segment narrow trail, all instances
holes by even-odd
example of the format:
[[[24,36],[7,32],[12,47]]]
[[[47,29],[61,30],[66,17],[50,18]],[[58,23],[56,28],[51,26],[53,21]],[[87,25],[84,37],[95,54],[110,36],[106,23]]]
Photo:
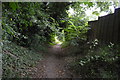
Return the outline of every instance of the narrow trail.
[[[72,76],[72,75],[69,71],[66,66],[66,62],[64,57],[62,57],[63,56],[65,55],[62,55],[62,56],[61,55],[62,51],[61,47],[59,44],[57,45],[52,46],[49,50],[49,54],[48,52],[45,56],[44,54],[44,59],[40,61],[36,67],[34,69],[33,67],[33,72],[31,76],[33,78],[71,78]]]

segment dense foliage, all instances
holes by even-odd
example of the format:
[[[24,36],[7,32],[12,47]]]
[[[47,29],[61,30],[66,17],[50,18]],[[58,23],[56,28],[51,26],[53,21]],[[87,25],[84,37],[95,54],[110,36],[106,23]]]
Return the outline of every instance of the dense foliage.
[[[89,29],[88,21],[90,17],[87,17],[85,13],[86,10],[94,7],[95,9],[100,8],[100,12],[95,10],[92,12],[94,16],[95,15],[99,16],[99,13],[103,11],[110,13],[112,13],[108,6],[114,5],[115,7],[116,3],[110,2],[58,2],[26,2],[28,3],[20,2],[9,2],[5,3],[2,3],[3,10],[2,17],[3,15],[2,23],[3,35],[2,35],[4,43],[3,52],[3,73],[4,77],[14,77],[22,75],[27,74],[26,72],[21,72],[28,68],[34,65],[35,61],[39,60],[40,55],[36,54],[37,52],[35,51],[39,51],[43,50],[46,51],[44,47],[46,43],[54,43],[55,41],[55,37],[59,39],[58,40],[63,42],[62,46],[65,47],[72,46],[76,46],[80,48],[77,54],[83,53],[86,56],[78,58],[75,62],[71,63],[71,68],[77,73],[81,75],[81,77],[101,77],[105,78],[112,77],[118,77],[119,69],[119,65],[116,63],[119,62],[119,48],[120,47],[111,45],[103,47],[96,47],[96,41],[91,42],[93,43],[93,44],[86,47],[85,45],[87,41],[87,32]],[[73,8],[73,14],[72,14],[68,11]],[[32,49],[33,48],[36,50],[34,51],[26,49],[28,48]],[[12,41],[12,43],[6,43],[6,41]],[[72,52],[72,54],[76,54],[74,53]],[[6,46],[9,45],[9,47]],[[16,46],[19,45],[21,46]]]
[[[101,11],[106,11],[110,8],[108,7],[114,3],[106,2],[105,3],[99,2],[73,2],[58,2],[44,2],[36,3],[38,2],[33,3],[29,2],[27,3],[21,2],[23,3],[11,2],[9,3],[3,3],[3,20],[2,24],[3,26],[3,30],[4,36],[3,34],[3,39],[8,39],[15,42],[20,45],[25,46],[33,46],[35,44],[41,44],[49,41],[50,43],[51,36],[54,35],[58,36],[59,39],[63,41],[68,41],[72,44],[76,45],[80,43],[79,42],[86,40],[86,36],[85,33],[87,32],[88,28],[87,21],[89,20],[87,16],[86,18],[85,12],[88,8],[92,8],[92,7],[96,6],[96,8],[100,7]],[[75,14],[73,15],[69,15],[71,14],[67,11],[71,8],[73,8]],[[95,12],[93,11],[94,14],[99,12],[95,11]],[[104,5],[104,7],[100,5],[100,4]],[[64,36],[64,40],[62,40],[63,38]]]
[[[41,44],[45,42],[50,40],[50,34],[57,24],[55,20],[51,17],[52,12],[50,10],[48,14],[48,11],[50,9],[46,9],[46,3],[3,3],[3,27],[4,33],[3,37],[5,40],[6,36],[7,38],[8,39],[15,42],[20,45],[26,46],[30,46],[32,45],[33,47],[32,43],[39,44],[37,43]],[[5,35],[9,35],[7,36]]]
[[[115,45],[111,43],[112,44],[101,46],[97,45],[99,44],[96,45],[97,42],[96,41],[91,45],[86,45],[82,48],[80,49],[84,49],[84,52],[81,53],[85,55],[81,57],[80,55],[79,58],[75,59],[77,60],[71,63],[70,64],[71,68],[70,69],[74,71],[72,72],[74,72],[81,76],[81,77],[88,78],[92,78],[90,77],[95,78],[119,78],[119,74],[120,70],[119,69],[120,65],[119,64],[120,60],[119,56],[120,58],[120,47],[119,45]]]
[[[36,65],[37,61],[41,60],[42,58],[41,54],[37,52],[34,50],[29,50],[26,48],[19,46],[14,43],[11,43],[7,41],[8,42],[4,42],[3,51],[3,56],[2,58],[3,62],[2,60],[3,64],[2,66],[3,72],[2,77],[5,78],[11,78],[15,77],[18,78],[27,77],[30,72],[29,71],[30,68]]]

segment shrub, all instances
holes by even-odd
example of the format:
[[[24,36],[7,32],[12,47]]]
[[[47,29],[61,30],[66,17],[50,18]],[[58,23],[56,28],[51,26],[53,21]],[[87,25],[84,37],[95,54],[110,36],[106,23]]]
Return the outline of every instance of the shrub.
[[[86,56],[82,57],[78,59],[73,63],[69,64],[71,65],[71,70],[73,67],[74,72],[80,75],[84,78],[84,77],[89,78],[87,77],[102,78],[117,78],[120,76],[118,75],[120,71],[119,69],[120,65],[118,64],[120,61],[119,57],[120,55],[120,47],[119,45],[115,45],[111,44],[109,45],[101,46],[96,49],[90,48],[87,52]]]

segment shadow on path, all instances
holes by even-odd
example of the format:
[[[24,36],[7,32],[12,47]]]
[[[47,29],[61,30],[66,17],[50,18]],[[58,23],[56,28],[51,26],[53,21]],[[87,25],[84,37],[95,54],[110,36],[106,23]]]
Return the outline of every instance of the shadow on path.
[[[62,50],[60,45],[58,44],[53,46],[49,49],[49,54],[48,52],[45,56],[44,54],[44,59],[40,61],[36,67],[34,68],[33,69],[33,73],[31,75],[32,78],[71,78],[71,74],[72,75],[69,71],[66,66],[66,62],[64,58],[65,57],[61,57],[65,55],[62,54]]]

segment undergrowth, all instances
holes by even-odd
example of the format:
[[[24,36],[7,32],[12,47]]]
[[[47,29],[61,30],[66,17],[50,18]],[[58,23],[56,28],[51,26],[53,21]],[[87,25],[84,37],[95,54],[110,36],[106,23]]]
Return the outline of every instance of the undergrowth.
[[[3,48],[2,52],[3,50],[3,59],[2,57],[3,63],[2,61],[3,67],[2,65],[3,69],[3,78],[11,78],[16,77],[14,78],[28,77],[28,74],[30,74],[26,71],[32,67],[34,67],[37,62],[38,61],[42,59],[42,55],[34,50],[30,50],[26,48],[19,46],[14,43],[10,42],[4,42]]]
[[[120,62],[120,47],[119,45],[115,45],[111,43],[112,44],[102,46],[98,46],[98,44],[96,42],[90,45],[86,45],[88,46],[83,48],[85,48],[83,53],[80,54],[87,54],[81,57],[80,55],[74,62],[72,62],[68,65],[70,65],[70,70],[71,70],[76,74],[83,78],[119,78],[120,68],[119,70],[120,66],[119,64]]]

